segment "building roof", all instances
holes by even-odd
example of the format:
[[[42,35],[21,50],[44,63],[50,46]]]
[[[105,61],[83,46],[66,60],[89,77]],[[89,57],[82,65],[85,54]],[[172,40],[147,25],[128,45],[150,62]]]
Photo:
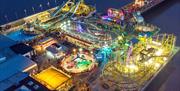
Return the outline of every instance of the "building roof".
[[[51,90],[55,90],[60,86],[64,84],[66,82],[71,79],[71,77],[63,72],[64,71],[57,70],[56,68],[52,67],[49,68],[36,75],[35,78],[36,79],[41,83],[45,85],[46,86]]]
[[[16,41],[13,40],[1,34],[0,35],[0,42],[1,42],[0,46],[0,50],[11,46],[17,43],[16,42]]]
[[[10,46],[10,49],[16,53],[16,54],[20,54],[23,55],[27,53],[32,51],[34,49],[32,47],[27,45],[23,43],[20,43]]]
[[[44,86],[40,83],[31,77],[29,76],[26,77],[26,78],[20,81],[18,85],[14,85],[5,90],[6,91],[49,91],[49,89]]]
[[[54,43],[55,44],[51,44],[55,46],[62,51],[67,51],[68,49],[65,45]]]
[[[60,52],[54,47],[50,46],[46,48],[46,50],[52,52],[50,53],[56,54]]]
[[[24,85],[23,85],[18,88],[14,90],[16,91],[33,91],[31,90],[27,87]]]
[[[0,64],[0,74],[1,72],[0,77],[0,82],[7,79],[13,75],[19,72],[23,72],[24,71],[28,68],[32,66],[37,65],[37,64],[28,58],[25,57],[20,55],[15,55],[17,56],[13,56],[13,57],[6,60],[5,62],[1,63]]]
[[[0,91],[6,89],[12,85],[18,83],[18,81],[22,80],[26,75],[22,74],[22,72],[25,72],[31,69],[31,67],[33,67],[37,66],[37,64],[31,60],[23,56],[16,53],[14,53],[16,52],[9,47],[12,47],[13,45],[17,45],[17,42],[14,41],[3,35],[0,35],[0,44],[1,42],[0,47]],[[18,45],[19,49],[23,49],[24,47],[19,47]]]
[[[54,39],[50,37],[47,37],[43,38],[43,39],[39,41],[39,43],[43,43],[47,41],[53,40]]]
[[[61,44],[59,44],[55,43],[50,46],[46,48],[46,50],[54,54],[56,54],[60,52],[64,52],[67,51],[67,47]]]
[[[14,74],[9,78],[5,80],[1,81],[0,82],[0,87],[1,89],[0,90],[2,91],[7,89],[13,85],[16,84],[27,77],[29,75],[27,73],[19,72],[18,72]],[[12,91],[12,90],[11,89],[11,91]]]

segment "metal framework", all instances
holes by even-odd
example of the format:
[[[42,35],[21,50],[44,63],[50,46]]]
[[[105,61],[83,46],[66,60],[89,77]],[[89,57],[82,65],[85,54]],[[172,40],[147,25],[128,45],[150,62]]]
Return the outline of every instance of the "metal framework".
[[[111,61],[104,67],[101,78],[102,78],[102,82],[104,82],[112,87],[119,88],[126,91],[127,90],[140,90],[155,73],[166,63],[167,63],[167,58],[171,56],[175,43],[176,38],[174,35],[170,34],[162,34],[155,36],[152,38],[146,38],[145,36],[145,40],[135,45],[134,46],[131,56],[129,55],[127,55],[129,59],[129,61],[120,61],[123,59],[118,59],[120,60],[116,59],[121,57],[115,57],[117,58],[112,61]],[[118,55],[119,54],[115,55],[118,56]]]

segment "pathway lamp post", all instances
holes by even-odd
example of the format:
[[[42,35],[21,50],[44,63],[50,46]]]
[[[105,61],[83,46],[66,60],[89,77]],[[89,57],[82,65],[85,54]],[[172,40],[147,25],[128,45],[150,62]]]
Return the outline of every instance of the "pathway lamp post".
[[[32,9],[33,13],[35,13],[35,8],[33,6]]]
[[[27,16],[27,11],[28,10],[24,9],[25,16]]]
[[[50,9],[50,2],[48,0],[47,5]]]
[[[42,11],[43,9],[43,7],[41,3],[39,6],[41,9]]]
[[[6,20],[6,22],[9,22],[8,16],[7,15],[4,16]]]
[[[18,15],[16,11],[15,14],[16,19],[18,19]]]
[[[57,4],[57,0],[54,0],[55,4]]]

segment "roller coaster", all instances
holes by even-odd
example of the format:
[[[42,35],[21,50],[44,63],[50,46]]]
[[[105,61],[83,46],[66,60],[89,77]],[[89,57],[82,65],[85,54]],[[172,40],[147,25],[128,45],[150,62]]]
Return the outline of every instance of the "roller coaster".
[[[110,61],[109,62],[104,68],[102,75],[102,82],[104,82],[110,86],[111,87],[117,88],[129,91],[129,90],[132,91],[141,90],[142,87],[146,84],[149,79],[154,76],[157,71],[165,64],[169,61],[168,60],[167,58],[172,56],[174,53],[174,49],[176,37],[174,35],[168,34],[161,34],[157,35],[153,36],[155,37],[146,38],[138,43],[132,46],[135,46],[133,47],[129,47],[132,49],[129,51],[127,51],[126,58],[128,58],[128,60],[122,60],[122,58],[117,56],[121,55],[117,52],[115,52],[115,55],[116,57]]]
[[[84,0],[76,0],[78,1],[72,0],[68,0],[66,3],[62,2],[64,3],[56,8],[56,9],[51,15],[53,21],[50,21],[50,23],[44,25],[48,27],[44,28],[47,30],[51,27],[62,21],[67,18],[71,18],[74,19],[74,17],[82,17],[89,16],[89,14],[91,14],[96,11],[94,7],[86,5],[84,2]],[[54,16],[56,19],[57,20],[53,20]]]
[[[56,10],[52,13],[52,17],[59,15],[58,14],[62,12],[63,13],[69,12],[73,14],[70,16],[77,15],[84,15],[85,16],[89,14],[89,13],[94,11],[96,9],[91,6],[86,5],[84,2],[84,0],[76,0],[78,1],[72,0],[68,0],[67,2],[62,4],[63,5],[58,6]]]

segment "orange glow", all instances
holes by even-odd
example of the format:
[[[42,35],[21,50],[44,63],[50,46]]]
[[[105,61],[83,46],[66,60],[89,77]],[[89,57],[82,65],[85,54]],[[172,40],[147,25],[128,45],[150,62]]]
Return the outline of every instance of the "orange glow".
[[[41,52],[45,51],[46,48],[51,45],[55,43],[57,43],[57,41],[55,39],[51,38],[43,42],[39,43],[39,45],[34,46],[34,47],[36,51],[41,53]]]
[[[57,41],[53,39],[51,39],[47,41],[40,44],[44,49],[51,45],[55,43],[57,43]]]
[[[51,67],[47,69],[36,75],[34,78],[44,85],[51,90],[56,90],[62,85],[69,81],[71,81],[71,76],[70,76],[62,71],[55,68],[55,67]]]

